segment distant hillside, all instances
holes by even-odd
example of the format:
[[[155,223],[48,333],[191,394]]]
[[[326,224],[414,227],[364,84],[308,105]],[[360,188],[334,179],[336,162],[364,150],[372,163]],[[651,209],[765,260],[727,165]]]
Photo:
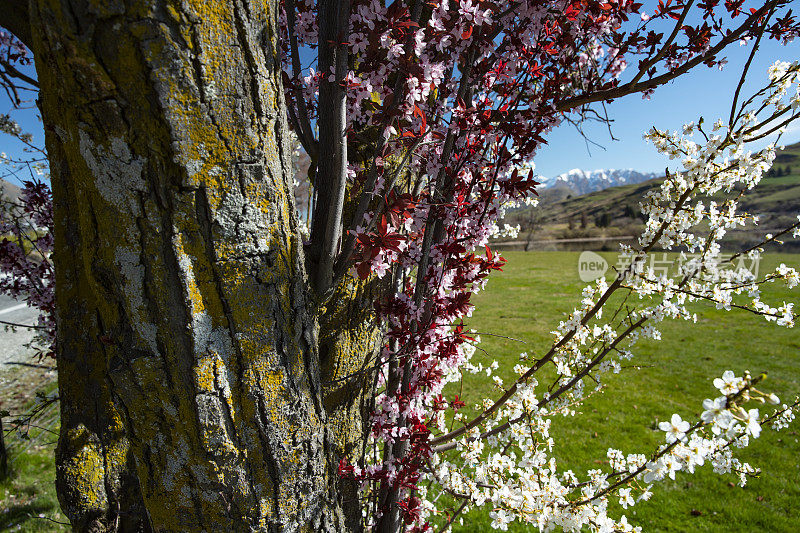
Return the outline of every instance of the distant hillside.
[[[538,241],[544,240],[613,237],[639,234],[644,224],[639,205],[647,191],[661,183],[662,177],[638,183],[613,187],[583,195],[571,195],[563,189],[545,189],[539,192],[543,199],[539,207],[522,209],[509,213],[504,222],[521,225],[520,239]],[[740,232],[731,236],[730,245],[736,248],[755,243],[760,234],[785,227],[793,223],[800,212],[800,142],[788,147],[777,155],[775,164],[770,172],[753,191],[749,192],[739,209],[761,215],[758,232]],[[800,244],[788,238],[788,245],[795,251],[800,248]]]

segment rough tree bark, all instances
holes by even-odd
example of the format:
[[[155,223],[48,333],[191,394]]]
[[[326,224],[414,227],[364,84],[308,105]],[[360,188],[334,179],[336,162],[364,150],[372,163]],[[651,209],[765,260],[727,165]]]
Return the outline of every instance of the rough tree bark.
[[[118,528],[123,531],[148,531],[149,527],[144,510],[133,459],[120,415],[113,403],[99,325],[99,308],[91,286],[91,279],[81,254],[92,244],[84,242],[76,218],[65,216],[55,228],[56,239],[59,243],[55,267],[60,290],[57,295],[59,397],[61,409],[59,442],[56,451],[56,486],[61,506],[78,531],[100,532]],[[66,156],[60,144],[55,142],[51,147],[51,184],[64,193],[57,198],[57,210],[67,213],[76,194],[68,165],[62,165]]]
[[[369,285],[344,280],[326,308],[313,308],[293,205],[278,51],[275,0],[161,1],[31,0],[29,13],[54,196],[59,388],[62,402],[62,430],[57,454],[59,498],[77,530],[238,531],[357,531],[361,515],[353,486],[341,486],[335,469],[340,457],[359,453],[369,372],[361,372],[376,349],[376,328],[370,324]]]

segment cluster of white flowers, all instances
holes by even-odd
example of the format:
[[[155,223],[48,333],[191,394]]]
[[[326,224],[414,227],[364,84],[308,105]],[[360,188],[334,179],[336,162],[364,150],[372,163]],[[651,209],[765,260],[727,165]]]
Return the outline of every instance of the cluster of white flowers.
[[[773,107],[778,111],[782,111],[789,107],[793,113],[800,108],[800,71],[798,71],[798,61],[793,62],[777,61],[768,69],[768,75],[774,89],[765,96],[763,100],[764,105]],[[793,88],[794,94],[790,96]]]
[[[778,396],[761,392],[753,387],[763,376],[754,379],[747,373],[742,377],[737,377],[729,370],[724,372],[723,377],[714,379],[714,385],[723,396],[703,401],[703,411],[698,422],[692,426],[677,414],[673,414],[671,420],[659,423],[659,429],[665,432],[666,445],[661,447],[657,457],[647,463],[642,471],[641,478],[644,483],[653,483],[667,476],[673,479],[677,471],[693,472],[695,467],[710,461],[716,473],[737,472],[740,485],[744,486],[748,476],[756,472],[754,468],[733,457],[731,446],[745,447],[751,438],[758,438],[763,425],[769,424],[776,429],[780,429],[793,419],[792,408],[797,407],[797,401],[791,406],[785,405],[771,415],[761,418],[757,408],[746,409],[742,404],[749,401],[778,404]],[[705,431],[710,428],[711,436]]]
[[[492,223],[492,226],[490,230],[490,236],[493,238],[508,238],[513,239],[518,237],[521,228],[519,224],[513,226],[506,223],[501,227],[497,223]]]
[[[667,478],[674,479],[677,472],[693,473],[696,467],[709,463],[717,474],[737,473],[741,487],[757,470],[733,456],[732,447],[745,447],[751,438],[759,438],[762,424],[778,429],[791,422],[798,401],[760,419],[758,409],[745,409],[742,404],[749,401],[778,404],[776,395],[762,393],[753,387],[764,377],[737,377],[729,370],[713,383],[724,396],[704,400],[702,416],[692,425],[674,413],[669,421],[659,424],[659,429],[665,432],[666,443],[657,449],[650,458],[643,454],[625,454],[613,448],[606,453],[610,471],[590,470],[582,483],[572,471],[557,474],[557,464],[552,454],[554,443],[549,433],[552,412],[536,407],[542,403],[533,392],[536,382],[522,388],[504,406],[492,422],[487,424],[488,437],[474,426],[456,443],[460,461],[449,462],[434,455],[432,478],[440,483],[446,492],[458,495],[469,495],[471,503],[477,506],[490,504],[494,509],[491,513],[493,527],[504,531],[513,520],[534,525],[544,532],[556,527],[577,531],[586,524],[596,531],[632,531],[625,517],[615,521],[605,514],[610,497],[615,491],[624,510],[651,497],[652,484]],[[508,425],[500,432],[496,432],[500,420],[518,420],[523,415],[526,423]],[[496,453],[498,446],[508,449],[510,442],[521,452]]]
[[[742,265],[741,259],[756,260],[761,252],[758,247],[723,260],[720,241],[728,230],[754,224],[758,217],[738,211],[739,200],[760,181],[775,159],[775,144],[754,153],[746,149],[747,142],[770,129],[785,108],[800,106],[799,64],[780,64],[770,67],[770,86],[762,92],[767,116],[740,109],[733,124],[715,123],[711,132],[703,130],[703,121],[685,126],[682,132],[665,132],[653,129],[646,136],[661,152],[682,162],[682,171],[669,174],[658,189],[648,194],[641,210],[649,217],[637,247],[626,249],[633,261],[610,282],[602,278],[584,289],[581,302],[554,330],[551,350],[536,359],[524,354],[514,370],[519,377],[510,383],[494,380],[503,393],[499,400],[482,402],[480,415],[471,420],[458,415],[447,433],[443,420],[439,425],[440,435],[434,438],[429,479],[445,493],[465,500],[465,508],[490,504],[493,527],[503,530],[515,519],[546,531],[559,527],[572,532],[588,526],[592,531],[633,531],[624,516],[616,521],[606,514],[610,496],[616,496],[623,509],[651,496],[650,485],[681,471],[690,472],[709,462],[716,473],[737,473],[741,486],[756,469],[734,457],[732,449],[745,446],[760,435],[763,426],[781,430],[793,419],[798,400],[762,417],[758,408],[745,407],[746,402],[779,403],[777,396],[757,391],[755,386],[763,377],[737,376],[730,370],[713,381],[721,396],[704,400],[702,413],[693,424],[676,414],[658,425],[666,441],[649,456],[608,449],[607,458],[611,471],[590,470],[583,481],[571,471],[559,472],[552,453],[555,444],[549,433],[553,415],[574,415],[576,406],[601,387],[600,373],[620,371],[621,361],[631,359],[631,347],[642,338],[660,339],[657,324],[666,319],[698,320],[689,307],[694,302],[710,302],[720,309],[744,309],[786,328],[794,325],[795,316],[792,303],[769,305],[761,300],[761,284],[782,281],[791,289],[800,283],[797,271],[783,264],[760,278]],[[670,277],[647,266],[648,255],[656,248],[681,251],[683,259],[676,275]],[[544,393],[537,393],[536,372],[548,363],[556,369],[556,377]],[[469,371],[487,371],[486,366],[469,364]],[[591,374],[593,386],[588,389],[583,381]],[[692,141],[690,135],[702,135],[703,143]],[[458,458],[443,454],[453,449]]]

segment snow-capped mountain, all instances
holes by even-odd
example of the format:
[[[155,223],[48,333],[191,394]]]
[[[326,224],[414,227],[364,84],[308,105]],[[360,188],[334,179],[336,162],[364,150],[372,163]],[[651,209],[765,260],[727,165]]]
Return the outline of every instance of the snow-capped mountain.
[[[2,179],[0,179],[0,198],[4,200],[12,202],[16,202],[19,198],[21,193],[21,189],[19,186]]]
[[[601,169],[589,171],[578,169],[573,169],[567,172],[545,180],[545,185],[548,187],[566,186],[570,188],[574,194],[581,195],[615,186],[639,183],[658,177],[656,173],[644,173],[631,169]]]

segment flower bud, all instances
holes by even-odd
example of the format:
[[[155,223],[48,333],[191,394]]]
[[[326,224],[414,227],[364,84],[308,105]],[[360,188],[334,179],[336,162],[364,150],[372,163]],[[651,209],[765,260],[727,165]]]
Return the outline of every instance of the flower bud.
[[[768,400],[771,404],[776,405],[780,403],[780,398],[779,400],[778,396],[773,393],[772,393],[768,396]]]

